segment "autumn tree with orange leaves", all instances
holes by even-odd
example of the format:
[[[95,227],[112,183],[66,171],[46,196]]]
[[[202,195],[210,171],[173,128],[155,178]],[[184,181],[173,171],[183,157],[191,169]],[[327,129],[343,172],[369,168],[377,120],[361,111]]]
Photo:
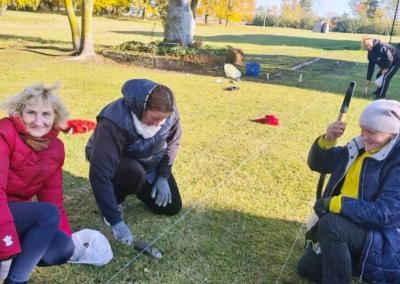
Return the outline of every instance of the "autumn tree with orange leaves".
[[[197,15],[204,16],[205,23],[208,23],[208,19],[210,16],[214,16],[218,18],[220,22],[224,21],[226,26],[230,22],[237,22],[246,21],[251,22],[254,16],[256,8],[255,0],[200,0],[199,6],[197,10]]]
[[[380,1],[376,0],[350,0],[349,5],[356,16],[362,18],[367,18],[371,20],[376,20],[380,19],[384,16],[385,12],[383,8],[380,7]]]

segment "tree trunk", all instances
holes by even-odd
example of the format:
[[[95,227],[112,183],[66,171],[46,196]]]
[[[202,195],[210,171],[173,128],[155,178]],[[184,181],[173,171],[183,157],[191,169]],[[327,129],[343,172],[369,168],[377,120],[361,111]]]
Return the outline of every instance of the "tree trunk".
[[[7,10],[7,2],[4,2],[4,4],[1,0],[0,3],[0,16],[4,15],[6,10]]]
[[[94,0],[83,0],[82,5],[82,20],[81,24],[82,30],[81,36],[80,57],[85,58],[90,57],[95,55],[94,50],[93,42],[92,23],[92,19]]]
[[[225,22],[225,26],[229,25],[228,24],[229,17],[227,17]]]
[[[205,24],[208,24],[208,19],[209,15],[207,14],[205,14]]]
[[[168,8],[167,12],[167,16],[164,33],[164,42],[169,43],[181,43],[183,30],[182,23],[183,17],[182,4],[182,0],[169,0]]]
[[[142,19],[145,19],[146,8],[144,7],[143,6]]]
[[[65,0],[65,4],[67,15],[69,22],[71,31],[72,41],[74,53],[78,53],[80,49],[80,33],[77,19],[75,14],[73,5],[72,0]]]
[[[196,19],[196,12],[198,5],[198,0],[193,0],[190,2],[190,6],[193,16],[193,18]]]

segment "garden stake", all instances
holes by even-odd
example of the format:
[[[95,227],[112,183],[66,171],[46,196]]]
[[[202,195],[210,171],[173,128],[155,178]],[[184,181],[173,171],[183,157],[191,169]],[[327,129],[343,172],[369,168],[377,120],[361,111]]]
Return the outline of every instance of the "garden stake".
[[[150,244],[149,244],[146,242],[139,240],[135,242],[134,243],[134,248],[138,251],[147,255],[153,258],[160,259],[162,258],[162,255],[160,251],[156,248]]]
[[[349,86],[347,90],[344,98],[342,104],[339,115],[337,121],[344,121],[352,96],[353,96],[356,84],[355,81],[352,81]],[[324,186],[326,175],[325,173],[321,173],[318,181],[316,195],[316,199],[317,199],[321,198],[323,186]]]

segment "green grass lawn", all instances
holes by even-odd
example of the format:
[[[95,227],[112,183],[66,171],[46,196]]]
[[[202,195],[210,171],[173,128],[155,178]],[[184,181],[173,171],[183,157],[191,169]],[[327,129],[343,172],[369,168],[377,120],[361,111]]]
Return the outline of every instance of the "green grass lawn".
[[[279,279],[279,283],[307,283],[296,275],[295,267],[304,242],[302,225],[313,203],[318,175],[310,171],[306,164],[308,149],[315,138],[323,132],[327,124],[336,119],[343,95],[350,81],[355,80],[359,84],[348,115],[348,128],[341,143],[358,133],[357,118],[370,99],[362,96],[361,91],[366,71],[366,52],[358,49],[361,35],[345,34],[316,34],[308,31],[239,26],[198,26],[196,34],[204,43],[217,46],[229,45],[243,49],[248,59],[263,63],[263,77],[255,79],[245,78],[237,85],[241,88],[233,93],[222,89],[230,84],[227,79],[221,84],[216,83],[216,77],[142,68],[119,64],[100,58],[85,63],[69,59],[70,37],[68,22],[66,16],[15,12],[8,11],[0,20],[0,101],[38,80],[50,83],[61,79],[62,85],[60,93],[69,108],[72,118],[95,119],[96,115],[105,104],[121,96],[119,87],[129,78],[148,78],[167,85],[173,89],[181,115],[184,134],[174,170],[184,204],[182,212],[173,218],[153,215],[136,198],[128,198],[125,216],[137,239],[152,241],[165,253],[161,261],[142,256],[132,260],[138,253],[133,249],[113,242],[109,229],[103,224],[88,182],[88,165],[84,157],[84,147],[89,135],[60,135],[66,146],[67,157],[64,168],[66,207],[74,230],[93,228],[102,231],[110,240],[115,256],[111,263],[102,268],[70,264],[49,268],[37,268],[32,277],[32,283],[274,283]],[[96,47],[115,45],[129,40],[148,41],[163,38],[160,22],[122,21],[94,17],[94,38]],[[275,114],[281,122],[279,127],[260,125],[248,120],[266,114]],[[316,63],[297,71],[289,71],[290,66],[317,57],[322,59]],[[398,76],[393,81],[387,97],[400,99]],[[282,74],[270,80],[265,79],[266,72]],[[298,82],[299,73],[303,73],[303,82]]]

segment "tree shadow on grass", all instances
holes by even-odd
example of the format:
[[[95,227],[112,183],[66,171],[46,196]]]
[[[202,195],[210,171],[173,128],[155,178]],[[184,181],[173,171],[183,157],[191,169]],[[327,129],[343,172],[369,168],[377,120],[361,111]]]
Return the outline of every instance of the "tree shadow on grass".
[[[81,225],[89,220],[93,220],[97,217],[100,221],[100,212],[97,207],[90,185],[89,180],[86,178],[76,176],[64,170],[63,173],[64,190],[64,194],[65,206],[67,210],[73,231],[77,231],[83,228]],[[98,223],[97,221],[92,224]]]
[[[202,36],[203,41],[217,42],[236,43],[252,44],[270,46],[286,46],[305,47],[321,49],[328,50],[360,50],[360,41],[344,40],[333,39],[323,38],[311,38],[291,36],[274,35],[264,34],[252,34],[250,35],[229,35],[207,36]]]
[[[313,60],[316,57],[304,57],[285,55],[246,54],[245,57],[246,62],[255,62],[260,64],[261,71],[258,77],[246,76],[245,66],[238,67],[242,74],[241,80],[274,85],[292,86],[297,88],[314,90],[323,92],[327,91],[342,94],[350,81],[355,81],[360,83],[365,80],[366,65],[355,62],[321,58],[319,61],[307,66],[294,70],[290,69],[296,65]],[[233,35],[207,36],[201,37],[202,40],[214,42],[241,43],[265,45],[283,45],[301,47],[309,47],[330,50],[359,50],[360,46],[359,41],[309,38],[290,36],[282,36],[262,34],[252,35]],[[199,67],[189,67],[184,69],[180,66],[167,65],[168,70],[197,74],[201,74],[219,77],[224,77],[223,65],[217,68]],[[148,36],[162,36],[163,34],[159,32],[137,31],[112,31],[116,33],[133,34]],[[356,96],[363,96],[361,87],[356,90]],[[142,65],[139,61],[136,65]]]
[[[70,48],[55,46],[58,45],[72,44],[69,42],[48,40],[38,37],[19,36],[11,35],[0,35],[0,40],[18,41],[22,41],[23,45],[20,49],[25,51],[42,55],[47,56],[55,57],[60,56],[65,56],[67,52],[70,54],[74,51]],[[58,54],[40,51],[38,50],[47,50],[59,52],[63,52],[62,54],[58,53]],[[26,43],[32,43],[38,45],[30,45]]]
[[[62,279],[66,283],[104,283],[111,279],[110,283],[190,283],[275,283],[283,269],[279,283],[297,283],[301,281],[295,270],[297,260],[303,249],[303,237],[296,241],[296,235],[304,229],[299,222],[263,217],[237,211],[233,209],[225,210],[209,208],[184,207],[178,215],[170,217],[155,215],[148,210],[134,197],[130,197],[126,200],[125,221],[133,230],[136,239],[142,239],[152,243],[163,252],[163,259],[157,260],[144,255],[138,256],[138,252],[131,247],[116,243],[111,236],[109,228],[104,225],[102,221],[86,178],[77,177],[64,170],[66,208],[74,231],[86,228],[100,230],[110,241],[114,254],[114,259],[102,268],[84,265],[67,265],[36,269],[40,273],[34,273],[32,281],[36,283],[55,283]]]
[[[365,99],[374,100],[373,92],[376,88],[375,84],[371,83],[368,94],[365,94],[364,83],[366,79],[367,67],[367,63],[362,63],[343,60],[338,60],[322,58],[318,61],[310,65],[301,68],[297,70],[290,70],[290,64],[283,64],[279,65],[282,61],[288,63],[297,61],[300,63],[312,60],[316,58],[279,56],[277,65],[271,59],[264,55],[249,55],[248,60],[256,62],[261,65],[261,69],[260,76],[254,77],[250,76],[246,76],[245,67],[243,66],[239,68],[242,73],[242,81],[249,81],[271,85],[278,85],[323,92],[335,93],[344,96],[348,86],[351,81],[356,81],[356,86],[354,96]],[[393,79],[387,93],[387,98],[399,100],[398,88],[399,80]],[[375,80],[378,68],[375,68],[375,73],[372,80]],[[269,77],[267,81],[267,73],[270,72]]]
[[[293,69],[296,65],[312,61],[316,59],[315,57],[303,57],[284,55],[247,54],[245,58],[247,63],[251,62],[260,64],[260,72],[258,76],[246,76],[246,66],[237,66],[242,75],[240,81],[249,81],[269,85],[278,85],[325,92],[344,94],[349,82],[354,81],[361,83],[365,80],[366,64],[361,64],[357,62],[346,61],[321,58],[317,61],[309,65],[306,65],[298,69]],[[225,77],[223,66],[213,67],[207,67],[203,63],[199,64],[179,62],[179,64],[175,64],[176,59],[169,62],[172,64],[157,64],[156,61],[140,60],[134,57],[129,59],[123,56],[118,57],[102,55],[118,63],[125,63],[148,68],[162,68],[167,70],[195,74],[206,75],[216,77]],[[240,87],[234,91],[241,94],[240,83],[230,83],[226,84],[230,80],[223,80],[222,89],[232,89],[232,84]],[[356,96],[362,96],[361,87],[356,89]],[[266,87],[266,93],[269,88]]]
[[[55,54],[51,53],[43,52],[36,50],[35,50],[31,48],[24,48],[20,50],[23,50],[32,53],[38,54],[51,57],[61,57],[72,54],[72,50],[71,49],[67,50],[70,52],[67,54]],[[55,48],[54,49],[55,50],[59,50],[61,49]],[[37,49],[42,49],[40,48],[34,48]],[[53,48],[46,48],[48,49],[52,49]],[[62,51],[64,51],[63,49]]]
[[[0,40],[18,40],[22,41],[38,43],[45,44],[71,44],[71,42],[66,41],[52,40],[44,39],[40,37],[22,36],[13,35],[9,34],[0,34]]]
[[[310,62],[317,58],[307,57],[300,57],[281,55],[276,56],[260,55],[248,55],[247,60],[253,62],[260,64],[260,72],[259,76],[246,76],[246,70],[245,66],[239,67],[243,76],[242,81],[250,81],[267,84],[288,86],[303,89],[308,89],[317,91],[344,94],[349,82],[354,81],[360,83],[364,83],[367,65],[356,62],[341,60],[337,60],[322,58],[312,64],[304,66],[298,69],[293,69],[294,66],[306,62]],[[362,95],[360,85],[357,90],[356,95]]]
[[[153,37],[159,37],[163,38],[164,37],[164,33],[162,32],[144,31],[110,31],[113,33],[122,34],[133,35],[137,35],[148,36],[152,38]]]
[[[343,40],[323,38],[311,38],[291,36],[271,35],[264,33],[262,34],[238,35],[228,35],[206,36],[195,36],[195,39],[210,42],[224,42],[229,45],[236,44],[252,44],[266,46],[286,46],[305,47],[329,50],[360,50],[360,42],[355,40]],[[139,35],[153,37],[162,37],[165,35],[161,32],[143,31],[112,31],[113,33]]]

